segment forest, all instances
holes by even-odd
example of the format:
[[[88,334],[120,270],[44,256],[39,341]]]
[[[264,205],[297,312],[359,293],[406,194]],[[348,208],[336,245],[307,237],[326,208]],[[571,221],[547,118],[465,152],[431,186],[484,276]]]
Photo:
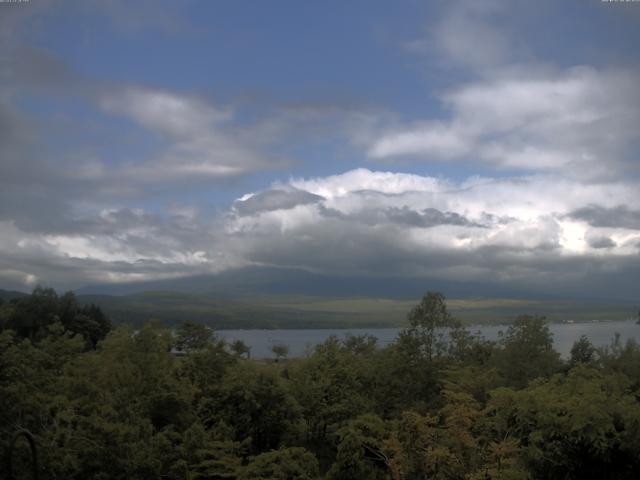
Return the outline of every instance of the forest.
[[[39,479],[413,480],[418,479],[640,479],[640,347],[634,340],[623,343],[614,335],[609,346],[596,348],[584,337],[576,341],[566,360],[553,350],[551,333],[544,318],[525,314],[516,318],[495,343],[473,334],[452,317],[442,294],[429,292],[408,312],[406,326],[390,346],[380,347],[372,336],[331,337],[303,358],[285,358],[286,351],[269,360],[251,359],[250,349],[240,342],[229,345],[203,324],[188,322],[171,329],[154,320],[139,328],[113,324],[98,306],[80,306],[72,292],[59,296],[51,289],[37,288],[32,295],[0,302],[0,478],[31,478],[34,463],[24,437],[11,446],[14,433],[26,428],[35,438]]]

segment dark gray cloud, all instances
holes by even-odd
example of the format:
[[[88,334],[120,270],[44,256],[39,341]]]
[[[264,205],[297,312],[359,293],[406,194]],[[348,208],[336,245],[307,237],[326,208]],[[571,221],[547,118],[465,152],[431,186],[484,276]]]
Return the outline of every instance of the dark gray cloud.
[[[219,249],[224,243],[216,233],[215,222],[201,214],[179,208],[159,214],[136,209],[123,208],[103,211],[99,214],[71,216],[54,215],[52,223],[37,220],[38,216],[19,222],[0,219],[0,288],[28,288],[37,282],[61,288],[75,288],[90,283],[146,280],[209,272],[228,267],[226,255],[218,256]]]
[[[211,272],[211,268],[207,266],[187,265],[181,262],[164,262],[153,260],[140,260],[135,262],[121,261],[107,261],[90,258],[82,258],[56,255],[45,250],[30,250],[21,254],[10,255],[0,252],[0,288],[23,290],[34,287],[38,283],[54,287],[58,289],[73,289],[91,283],[130,281],[176,277]]]
[[[518,220],[515,217],[506,215],[497,215],[485,212],[482,212],[482,221],[486,224],[494,224],[505,225]]]
[[[294,189],[285,190],[279,189],[270,189],[255,194],[244,200],[236,200],[233,204],[233,209],[239,216],[253,215],[262,212],[293,208],[299,205],[306,205],[320,202],[325,198],[305,191]]]
[[[409,186],[411,205],[403,204],[407,199],[398,195],[363,198],[358,189],[345,194],[345,186],[333,185],[342,194],[337,198],[322,184],[315,192],[327,192],[325,196],[288,186],[264,191],[234,203],[228,215],[207,217],[193,209],[157,212],[129,207],[103,208],[97,212],[57,206],[40,196],[41,210],[35,200],[22,216],[11,215],[11,209],[21,210],[17,200],[4,213],[5,224],[0,224],[0,278],[6,286],[17,287],[35,279],[64,288],[108,281],[131,281],[211,272],[217,269],[249,263],[293,267],[333,274],[430,276],[455,281],[488,281],[541,292],[572,293],[587,283],[596,292],[595,279],[605,278],[611,282],[612,270],[628,281],[639,271],[637,258],[627,255],[609,255],[605,248],[600,255],[573,254],[563,246],[560,218],[548,215],[530,218],[521,214],[522,208],[529,215],[530,192],[538,192],[539,185],[523,186],[512,205],[488,213],[487,204],[497,205],[504,198],[514,198],[509,189],[505,197],[498,183],[489,189],[499,201],[483,195],[484,204],[477,205],[478,197],[471,189],[466,200],[457,193],[450,194],[458,206],[459,212],[424,206],[434,200],[429,192],[422,197]],[[621,296],[629,296],[634,284],[615,280]],[[449,199],[442,193],[438,205],[447,205]],[[607,285],[607,294],[616,293]],[[371,172],[363,177],[376,176]]]
[[[579,220],[585,221],[594,227],[617,228],[625,228],[629,229],[640,230],[640,210],[630,210],[627,206],[622,205],[612,208],[608,208],[598,205],[592,204],[573,211],[568,214],[568,217]]]
[[[447,225],[470,226],[482,227],[483,226],[469,220],[463,216],[455,212],[442,212],[434,208],[429,208],[425,209],[420,212],[412,210],[407,206],[400,208],[389,208],[383,211],[387,219],[392,223],[404,224],[418,227],[427,228],[439,225]]]
[[[640,274],[640,258],[625,256],[620,258],[566,254],[559,249],[543,245],[529,248],[493,245],[474,249],[454,249],[441,245],[420,245],[400,228],[381,228],[351,221],[345,218],[330,217],[323,221],[308,225],[302,230],[283,235],[277,229],[246,232],[236,238],[235,245],[246,250],[243,254],[257,264],[303,268],[315,272],[333,274],[373,275],[428,276],[437,279],[476,282],[489,282],[537,293],[560,295],[583,295],[587,292],[594,297],[634,298],[640,291],[636,280]]]
[[[606,236],[593,236],[591,237],[587,237],[587,242],[589,246],[595,249],[603,249],[615,247],[618,244],[610,238]]]
[[[82,88],[86,80],[53,54],[46,50],[24,45],[2,51],[3,64],[0,76],[0,80],[7,86],[22,90],[26,88],[39,89],[49,91],[63,90],[69,92],[73,90],[78,93],[78,88]]]
[[[350,213],[346,214],[338,210],[321,206],[320,213],[324,216],[328,218],[332,217],[362,223],[368,225],[391,224],[424,228],[430,228],[442,225],[452,225],[483,228],[486,226],[472,221],[455,212],[443,212],[434,208],[428,208],[420,210],[415,210],[406,206],[400,207],[373,208],[361,210],[355,213]]]

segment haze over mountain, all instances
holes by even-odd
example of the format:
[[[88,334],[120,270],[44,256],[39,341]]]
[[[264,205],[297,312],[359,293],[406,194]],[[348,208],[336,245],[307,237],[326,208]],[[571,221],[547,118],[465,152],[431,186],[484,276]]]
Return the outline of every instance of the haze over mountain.
[[[461,284],[454,282],[444,282],[440,279],[392,277],[350,276],[322,275],[295,269],[246,267],[239,269],[227,270],[218,274],[134,283],[108,284],[83,287],[77,290],[77,294],[99,294],[124,295],[152,291],[180,292],[212,295],[220,297],[239,298],[259,295],[302,295],[324,297],[357,297],[411,299],[420,298],[426,291],[440,288],[456,298],[472,296],[501,297],[522,297],[525,293],[501,285]]]
[[[298,295],[323,298],[380,298],[410,300],[416,301],[427,291],[443,291],[449,297],[458,299],[463,298],[562,300],[637,302],[637,298],[618,287],[602,288],[598,296],[578,291],[524,290],[498,283],[465,282],[447,281],[437,278],[420,277],[416,278],[387,276],[341,276],[312,273],[305,270],[262,267],[246,267],[239,269],[232,269],[213,275],[206,275],[142,282],[94,285],[76,289],[78,295],[129,295],[147,292],[178,292],[209,296],[215,298],[226,298],[253,301],[268,296],[294,296]]]
[[[416,298],[428,288],[459,296],[639,299],[640,295],[640,55],[639,2],[480,0],[441,2],[316,2],[222,2],[36,1],[0,4],[0,288],[28,291],[37,284],[96,292],[128,292],[152,289],[211,291],[232,295],[245,292]]]

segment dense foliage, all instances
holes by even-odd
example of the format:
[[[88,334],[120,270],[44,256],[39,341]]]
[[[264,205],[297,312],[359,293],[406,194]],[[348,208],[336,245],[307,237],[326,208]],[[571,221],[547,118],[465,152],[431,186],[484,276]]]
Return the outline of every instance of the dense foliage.
[[[540,317],[520,316],[495,343],[469,333],[448,314],[443,295],[430,293],[409,313],[409,327],[389,346],[379,349],[373,336],[330,338],[304,359],[286,359],[286,351],[273,351],[278,361],[251,360],[246,344],[227,345],[200,324],[186,323],[174,333],[153,321],[137,330],[122,325],[110,331],[110,321],[95,307],[78,307],[71,293],[58,297],[52,290],[38,289],[32,295],[0,304],[0,432],[3,450],[14,432],[25,427],[35,435],[40,455],[41,479],[303,479],[307,480],[516,479],[640,479],[640,347],[633,341],[623,345],[617,337],[608,348],[594,348],[585,337],[578,340],[566,361],[552,349],[552,339],[546,323]],[[20,443],[14,456],[18,471],[27,476],[26,444]],[[3,460],[0,478],[8,474]]]

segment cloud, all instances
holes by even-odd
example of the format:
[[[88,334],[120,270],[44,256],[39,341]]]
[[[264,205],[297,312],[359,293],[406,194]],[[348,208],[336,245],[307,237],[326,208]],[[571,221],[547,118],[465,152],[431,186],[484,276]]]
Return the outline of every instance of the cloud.
[[[7,89],[4,93],[14,93],[20,90],[29,89],[50,92],[71,91],[83,88],[83,79],[73,72],[71,68],[48,51],[44,49],[25,45],[18,45],[11,47],[0,48],[0,54],[3,60],[0,78]]]
[[[512,42],[503,26],[499,25],[495,20],[505,7],[505,3],[493,0],[470,1],[455,1],[450,8],[434,29],[433,41],[439,52],[444,53],[448,59],[456,65],[475,68],[485,68],[504,64],[511,56]]]
[[[640,207],[634,182],[591,184],[554,176],[485,178],[473,177],[460,181],[417,175],[356,169],[339,175],[311,178],[294,178],[265,190],[241,196],[227,211],[213,216],[205,210],[179,207],[159,213],[139,208],[104,208],[97,214],[74,211],[55,227],[3,220],[1,231],[0,277],[5,283],[22,282],[23,287],[34,278],[57,285],[78,287],[88,283],[140,280],[207,273],[250,264],[296,267],[336,275],[423,276],[444,281],[480,281],[551,293],[574,293],[587,286],[595,292],[595,279],[628,278],[640,272],[638,243],[640,236],[624,228],[585,226],[586,222],[571,215],[589,200],[610,208],[624,204],[631,212]],[[621,295],[630,295],[629,287],[621,286]]]
[[[320,212],[323,216],[338,218],[349,221],[372,225],[391,224],[427,228],[443,225],[450,225],[484,227],[484,225],[471,221],[457,213],[453,212],[442,212],[434,208],[428,208],[420,210],[414,210],[405,205],[402,207],[393,207],[366,209],[361,211],[356,214],[348,215],[343,213],[338,210],[321,206]]]
[[[195,214],[188,209],[178,209],[160,214],[138,209],[104,209],[97,216],[91,213],[73,218],[67,218],[66,223],[55,228],[23,229],[11,220],[0,221],[0,283],[13,288],[29,288],[30,279],[37,278],[39,282],[59,288],[74,288],[91,283],[147,280],[215,272],[229,267],[243,265],[242,261],[231,258],[218,247],[223,243],[216,234],[216,223],[202,214]]]
[[[595,249],[602,249],[613,248],[618,244],[610,238],[606,236],[602,236],[597,234],[592,234],[588,233],[586,239],[589,246]]]
[[[299,205],[306,205],[320,202],[324,197],[296,189],[282,190],[284,189],[271,189],[264,191],[247,195],[233,203],[233,211],[241,216],[257,214],[263,212],[291,209]]]
[[[341,174],[318,178],[302,179],[292,179],[290,182],[292,186],[301,190],[305,190],[329,199],[340,198],[355,192],[371,192],[376,194],[391,195],[405,194],[412,191],[421,192],[436,192],[449,188],[447,182],[436,178],[397,172],[371,171],[365,168],[358,168]]]
[[[575,219],[584,221],[595,227],[623,228],[634,230],[640,230],[640,210],[630,210],[626,205],[619,205],[612,208],[608,208],[598,205],[591,204],[568,213],[568,217]]]
[[[261,123],[237,119],[233,109],[214,106],[200,96],[114,82],[105,82],[83,76],[45,50],[19,46],[1,49],[0,80],[5,88],[0,97],[0,220],[15,229],[26,243],[40,245],[26,272],[48,281],[64,279],[65,284],[81,281],[82,273],[72,269],[60,274],[60,257],[74,259],[62,261],[63,265],[98,262],[106,275],[114,274],[113,269],[140,267],[141,277],[145,276],[142,262],[158,262],[151,271],[158,275],[162,265],[173,265],[174,272],[169,274],[192,272],[195,264],[204,265],[202,251],[208,260],[218,257],[195,238],[207,230],[196,223],[197,235],[184,226],[177,227],[175,215],[141,214],[137,204],[156,204],[157,210],[166,209],[172,198],[225,186],[228,181],[259,170],[282,168],[283,162],[280,157],[267,153],[276,137]],[[87,110],[91,119],[76,118],[62,109],[49,112],[46,107],[38,114],[17,107],[32,96]],[[21,268],[9,268],[9,264],[28,261],[25,256],[17,255],[14,262],[8,257],[6,270],[11,279],[22,278]],[[89,268],[86,278],[95,279],[101,275]],[[118,155],[119,146],[127,153],[123,158]],[[234,263],[219,259],[219,266]],[[7,252],[10,245],[0,244]],[[21,247],[17,252],[32,251]]]
[[[234,176],[260,169],[282,165],[282,159],[270,158],[259,152],[254,137],[241,126],[232,122],[233,113],[229,110],[216,108],[201,99],[160,90],[136,88],[131,87],[119,92],[114,92],[104,96],[100,103],[106,112],[126,115],[142,126],[163,136],[169,145],[155,158],[145,162],[129,165],[126,170],[126,175],[148,181],[170,179],[174,180],[179,176],[194,177],[221,177]]]
[[[434,16],[436,20],[429,27],[427,37],[409,42],[408,49],[418,54],[431,71],[435,69],[452,79],[442,86],[436,98],[440,103],[442,114],[426,115],[403,122],[396,120],[370,126],[371,134],[358,136],[367,139],[364,149],[371,160],[386,162],[463,162],[468,166],[479,164],[500,170],[532,172],[559,172],[589,181],[638,173],[637,153],[640,149],[640,133],[636,127],[640,121],[640,98],[636,86],[640,81],[640,72],[632,67],[616,68],[610,66],[598,67],[586,64],[558,65],[539,59],[531,48],[537,43],[521,44],[532,39],[511,28],[527,29],[530,21],[523,18],[531,14],[525,2],[507,2],[502,0],[452,1]],[[429,106],[434,98],[414,99]]]
[[[108,111],[127,114],[143,125],[180,140],[189,141],[198,136],[206,135],[210,128],[229,120],[230,112],[213,108],[201,100],[169,93],[165,91],[135,88],[129,88],[122,92],[105,97],[102,101],[102,106]]]
[[[446,5],[443,12],[435,12],[431,16],[436,18],[436,22],[428,22],[426,35],[409,41],[404,44],[405,49],[416,54],[433,57],[438,67],[469,69],[475,71],[481,71],[505,64],[514,58],[515,43],[511,33],[502,20],[511,9],[514,2],[508,2],[496,0],[454,0]]]
[[[473,178],[457,183],[433,178],[360,169],[324,178],[290,180],[290,184],[315,194],[322,192],[324,200],[261,212],[255,216],[231,215],[226,222],[226,232],[235,255],[254,263],[304,268],[318,272],[371,275],[425,275],[462,281],[487,280],[551,291],[566,291],[613,271],[638,272],[637,247],[612,241],[603,249],[603,240],[593,241],[585,229],[565,215],[585,198],[609,198],[607,202],[638,203],[632,184],[587,185],[576,180],[540,176],[532,177],[486,179]],[[576,196],[566,197],[564,191],[572,191]],[[615,230],[614,235],[625,235]],[[572,282],[568,287],[561,282]]]
[[[494,282],[550,292],[616,290],[630,297],[640,272],[640,202],[637,185],[640,117],[639,74],[630,68],[554,65],[521,54],[522,47],[505,26],[512,2],[480,1],[451,3],[427,37],[410,45],[450,72],[437,96],[441,109],[434,109],[425,94],[427,114],[419,115],[421,98],[402,91],[397,104],[416,104],[409,119],[382,106],[342,105],[340,101],[272,103],[268,100],[222,103],[210,96],[163,87],[161,77],[146,85],[90,77],[74,70],[49,50],[23,45],[42,19],[61,10],[52,2],[30,2],[28,11],[20,6],[0,20],[0,283],[25,288],[39,281],[65,289],[91,283],[153,279],[212,272],[249,264],[288,266],[335,274],[428,276],[433,279]],[[131,10],[130,1],[96,5],[74,4],[74,15],[95,15],[95,8],[121,32],[185,32],[182,21],[150,1]],[[475,177],[474,170],[456,169],[457,178],[440,177],[423,166],[422,175],[354,168],[364,156],[379,162],[458,162],[501,170]],[[276,171],[305,157],[323,165],[297,163],[299,172],[343,172],[333,175],[293,178],[244,195],[218,191],[268,181],[256,172]],[[219,200],[238,197],[227,207]],[[515,63],[516,58],[532,59],[527,63]]]
[[[431,122],[414,125],[411,129],[387,134],[373,143],[368,152],[371,157],[377,159],[398,156],[413,156],[423,154],[431,155],[436,158],[449,159],[469,154],[473,146],[472,132],[464,132],[459,125],[448,125],[441,122]]]
[[[185,194],[205,196],[252,172],[281,168],[287,163],[277,151],[293,132],[307,139],[314,134],[313,127],[340,116],[335,112],[272,110],[262,116],[213,103],[208,99],[195,94],[91,78],[78,73],[47,50],[11,44],[0,46],[0,78],[3,88],[0,99],[0,286],[27,289],[36,281],[62,288],[77,287],[87,283],[141,280],[211,272],[248,263],[250,256],[238,256],[233,247],[234,238],[225,235],[224,214],[216,217],[216,208],[197,209],[193,203],[176,210],[171,203]],[[288,186],[269,192],[261,192],[234,203],[233,214],[251,215],[261,210],[274,211],[320,201],[323,197]],[[25,109],[23,104],[35,101],[39,109]],[[49,101],[57,107],[49,110]],[[76,109],[84,113],[76,117]]]
[[[600,178],[638,170],[634,156],[640,143],[640,134],[634,126],[640,122],[640,100],[635,86],[640,78],[635,72],[597,70],[591,67],[577,67],[562,71],[534,71],[527,69],[518,72],[500,71],[487,78],[452,89],[440,98],[451,114],[448,120],[430,120],[393,128],[385,132],[369,146],[368,155],[376,160],[409,157],[424,160],[453,160],[478,161],[504,169],[518,169],[532,171],[561,171],[579,176]]]
[[[64,184],[80,180],[93,183],[95,193],[137,193],[141,190],[167,184],[182,185],[190,189],[196,183],[219,181],[263,170],[280,169],[291,161],[276,153],[277,145],[288,132],[290,124],[275,114],[263,120],[244,114],[241,119],[231,107],[219,107],[201,96],[152,87],[144,87],[120,81],[106,81],[81,74],[48,50],[17,44],[0,47],[0,80],[4,89],[0,101],[0,125],[10,121],[10,127],[3,130],[12,145],[21,144],[6,161],[20,166],[15,173],[24,178],[29,170],[56,170],[52,177]],[[33,96],[58,102],[65,107],[50,112],[46,107],[36,114],[18,110],[14,106]],[[112,151],[98,155],[93,152],[105,150],[103,143],[115,144],[129,142],[130,151],[125,155],[113,155]],[[72,109],[87,109],[90,119],[65,111],[67,105]],[[51,183],[52,175],[43,175]],[[72,143],[72,149],[61,148]],[[82,152],[91,152],[89,158]],[[42,129],[43,123],[51,127]]]

